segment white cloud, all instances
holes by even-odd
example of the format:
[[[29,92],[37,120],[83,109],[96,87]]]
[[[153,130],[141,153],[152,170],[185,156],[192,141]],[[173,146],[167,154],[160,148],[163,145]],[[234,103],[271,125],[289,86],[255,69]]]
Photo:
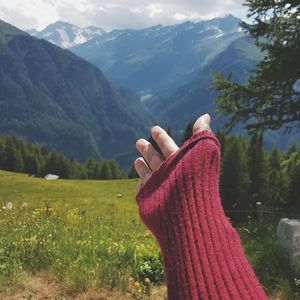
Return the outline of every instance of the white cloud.
[[[187,19],[188,18],[187,15],[186,15],[182,13],[175,13],[174,18],[175,20],[182,21]]]
[[[141,8],[137,7],[135,8],[131,8],[129,11],[136,14],[140,14],[144,12],[143,11]]]
[[[40,30],[47,25],[61,19],[79,26],[97,25],[106,29],[119,28],[138,28],[161,24],[167,25],[189,20],[207,19],[231,13],[244,18],[246,9],[242,6],[243,0],[165,0],[161,1],[149,0],[25,0],[0,0],[0,17],[5,21],[23,29],[35,28]]]
[[[155,3],[148,5],[146,8],[150,11],[149,15],[151,18],[155,16],[156,15],[163,13],[163,10],[161,4],[157,3]]]

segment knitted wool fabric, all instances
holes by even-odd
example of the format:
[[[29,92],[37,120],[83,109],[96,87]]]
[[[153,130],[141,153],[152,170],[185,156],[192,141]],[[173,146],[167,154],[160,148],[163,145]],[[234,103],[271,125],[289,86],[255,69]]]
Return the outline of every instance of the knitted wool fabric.
[[[195,134],[181,146],[179,150],[166,160],[162,164],[142,187],[136,197],[139,208],[140,217],[156,238],[160,246],[163,259],[169,300],[219,299],[223,300],[230,299],[258,299],[262,300],[267,298],[244,254],[239,236],[226,217],[220,201],[219,190],[220,146],[213,133],[206,130]]]

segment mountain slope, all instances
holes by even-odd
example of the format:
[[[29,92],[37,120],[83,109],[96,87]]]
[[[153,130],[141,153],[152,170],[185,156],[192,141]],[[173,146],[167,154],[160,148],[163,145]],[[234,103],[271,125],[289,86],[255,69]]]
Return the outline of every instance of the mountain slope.
[[[188,22],[171,26],[162,26],[160,25],[149,28],[138,30],[115,30],[78,46],[70,49],[74,53],[86,59],[103,70],[108,77],[119,85],[127,87],[136,91],[148,91],[153,94],[153,90],[172,84],[175,80],[183,78],[200,67],[206,64],[217,55],[229,46],[232,41],[244,35],[239,26],[240,19],[230,15],[225,17],[196,23]]]
[[[214,101],[216,94],[211,91],[210,87],[212,83],[212,72],[219,71],[225,74],[233,73],[233,78],[241,82],[245,81],[248,76],[247,70],[253,68],[256,64],[261,55],[254,43],[249,37],[243,37],[234,41],[226,50],[222,52],[212,60],[205,66],[199,69],[190,77],[188,81],[181,84],[176,85],[171,89],[162,90],[159,95],[144,102],[152,113],[156,114],[160,120],[170,124],[176,120],[176,129],[182,129],[191,120],[195,118],[204,111],[209,113],[215,116],[215,106]]]
[[[62,21],[58,21],[57,23],[51,24],[41,31],[40,32],[33,30],[27,32],[38,38],[44,39],[60,47],[64,48],[68,48],[84,43],[93,38],[105,34],[104,30],[98,27],[92,26],[81,28],[72,24]]]
[[[184,128],[191,120],[195,120],[198,116],[204,113],[209,113],[213,120],[212,125],[215,130],[223,126],[226,118],[217,118],[215,99],[217,95],[211,88],[213,79],[212,72],[217,71],[227,75],[232,74],[232,79],[237,82],[245,82],[250,74],[250,70],[254,68],[257,63],[263,56],[250,37],[246,36],[233,41],[231,45],[224,51],[217,56],[205,66],[201,68],[182,84],[175,84],[173,88],[163,90],[155,97],[144,102],[154,115],[156,115],[160,123],[166,126],[171,126],[174,131],[175,137],[179,138]],[[266,150],[278,146],[285,151],[289,145],[296,142],[299,144],[300,138],[299,132],[294,132],[287,134],[282,130],[270,131],[265,132],[265,142]],[[240,134],[247,134],[242,130],[242,126],[239,125],[234,128],[233,133]]]
[[[131,158],[135,155],[134,145],[137,138],[145,134],[150,122],[149,116],[143,109],[138,99],[123,93],[122,97],[97,68],[67,50],[63,50],[43,40],[37,39],[0,20],[0,132],[5,134],[14,135],[46,146],[51,149],[58,149],[70,156],[83,160],[90,156],[98,157],[122,158],[121,165],[127,167]],[[126,108],[128,106],[135,107],[135,110]]]

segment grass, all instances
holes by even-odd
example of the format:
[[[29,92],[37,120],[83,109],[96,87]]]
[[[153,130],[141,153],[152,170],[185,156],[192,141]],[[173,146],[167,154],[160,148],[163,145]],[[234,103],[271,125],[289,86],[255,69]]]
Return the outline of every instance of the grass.
[[[243,243],[244,249],[248,259],[265,290],[266,290],[271,299],[280,299],[285,300],[300,299],[299,279],[295,275],[291,273],[286,264],[280,257],[277,250],[276,241],[276,229],[279,222],[280,218],[273,217],[264,220],[264,223],[260,225],[250,219],[248,223],[238,228],[239,234]]]
[[[140,222],[134,197],[137,180],[93,181],[60,180],[56,181],[48,181],[23,175],[0,171],[0,201],[1,205],[0,216],[0,291],[4,291],[18,285],[24,276],[45,270],[48,275],[57,278],[62,285],[73,292],[81,292],[92,286],[117,287],[124,291],[132,284],[138,294],[145,292],[149,283],[161,282],[163,278],[162,265],[157,246],[150,233]],[[13,207],[12,211],[6,208],[8,202],[13,202]],[[21,209],[22,203],[27,203],[27,209]],[[120,199],[117,194],[123,194]]]
[[[158,247],[151,234],[140,221],[137,206],[134,199],[136,180],[93,181],[67,180],[49,181],[20,174],[0,171],[0,294],[14,293],[26,280],[42,273],[44,278],[58,282],[60,287],[74,295],[95,289],[105,288],[109,289],[114,288],[122,292],[129,292],[133,299],[141,299],[151,292],[152,287],[163,282],[163,269]],[[252,222],[239,227],[239,231],[248,258],[260,280],[272,299],[293,299],[297,298],[297,279],[291,278],[283,263],[278,260],[275,249],[275,235],[277,220],[273,220],[260,227]],[[7,209],[7,202],[13,202],[13,210]]]

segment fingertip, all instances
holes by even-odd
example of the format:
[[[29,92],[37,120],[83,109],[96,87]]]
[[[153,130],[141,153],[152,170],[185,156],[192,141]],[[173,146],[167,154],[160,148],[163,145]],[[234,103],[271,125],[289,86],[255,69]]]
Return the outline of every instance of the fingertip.
[[[210,115],[206,113],[197,119],[193,126],[193,134],[206,130],[212,131],[210,126],[211,120],[211,119]]]
[[[159,134],[163,131],[163,128],[159,127],[161,126],[155,125],[156,126],[152,127],[151,132],[151,134],[153,138]]]
[[[141,157],[139,157],[135,159],[134,164],[135,166],[139,164],[143,163],[143,158]]]
[[[142,138],[141,138],[137,140],[135,145],[138,151],[141,147],[142,147],[146,140]]]
[[[211,117],[210,114],[206,113],[204,116],[208,124],[210,125],[211,121]]]

